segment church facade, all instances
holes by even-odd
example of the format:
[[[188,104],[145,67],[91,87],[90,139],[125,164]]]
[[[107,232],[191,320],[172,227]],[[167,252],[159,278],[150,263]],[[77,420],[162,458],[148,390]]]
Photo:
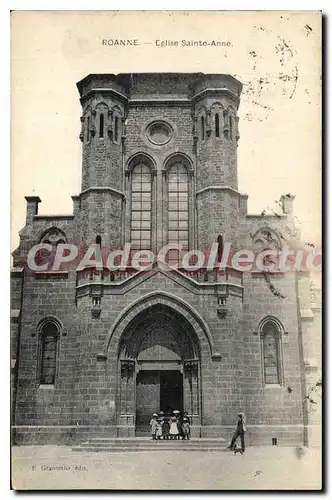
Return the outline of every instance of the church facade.
[[[44,244],[56,252],[60,244],[73,244],[82,252],[92,244],[99,247],[102,255],[130,244],[130,252],[144,250],[156,254],[167,245],[169,262],[179,262],[179,255],[196,250],[206,253],[217,244],[216,262],[220,264],[228,243],[233,251],[280,249],[284,243],[298,241],[298,235],[292,215],[293,195],[280,196],[280,213],[247,214],[247,195],[238,192],[237,156],[241,83],[231,76],[216,74],[90,74],[77,84],[81,103],[82,178],[81,193],[73,197],[73,213],[69,215],[38,215],[39,197],[27,196],[26,224],[20,232],[20,244],[13,254],[14,265],[11,273],[12,395],[12,423],[15,443],[73,443],[92,436],[139,436],[148,432],[148,422],[155,411],[176,409],[189,412],[194,437],[229,437],[238,411],[244,412],[248,423],[248,436],[250,444],[307,444],[318,428],[307,407],[306,394],[320,367],[319,344],[314,332],[319,331],[319,306],[313,301],[308,272],[246,272],[228,262],[224,266],[170,267],[155,264],[139,271],[131,263],[117,270],[94,265],[82,269],[45,267],[41,250],[35,257],[36,270],[28,269],[27,256],[33,245]]]

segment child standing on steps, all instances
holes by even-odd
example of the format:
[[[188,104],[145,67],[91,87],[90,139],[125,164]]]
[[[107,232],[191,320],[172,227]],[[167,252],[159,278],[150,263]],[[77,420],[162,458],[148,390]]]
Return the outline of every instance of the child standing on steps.
[[[158,420],[157,418],[156,429],[156,439],[160,440],[162,436],[162,424],[163,420],[164,419],[160,418]]]
[[[190,426],[189,419],[186,417],[183,418],[182,427],[182,438],[183,440],[187,439],[188,441],[190,438]]]
[[[176,417],[174,416],[171,417],[170,429],[169,434],[171,439],[178,439],[179,433],[178,422]]]
[[[168,417],[164,417],[163,419],[162,428],[162,432],[163,438],[164,440],[168,440],[169,438],[170,425]]]

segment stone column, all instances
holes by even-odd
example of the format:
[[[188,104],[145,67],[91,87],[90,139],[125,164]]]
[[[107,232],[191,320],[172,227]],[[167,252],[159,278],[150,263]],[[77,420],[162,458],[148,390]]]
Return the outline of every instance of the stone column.
[[[135,423],[135,386],[134,388],[135,380],[135,360],[121,360],[120,391],[120,406],[119,425],[127,427],[133,427]]]
[[[190,405],[187,410],[190,415],[192,425],[195,426],[200,425],[200,413],[199,390],[199,365],[198,360],[188,360],[184,361],[184,398],[185,404],[189,403]],[[190,391],[188,395],[188,390]]]
[[[188,414],[192,415],[193,411],[192,390],[192,374],[191,370],[185,367],[183,373],[183,391],[184,407],[184,411],[188,412]]]

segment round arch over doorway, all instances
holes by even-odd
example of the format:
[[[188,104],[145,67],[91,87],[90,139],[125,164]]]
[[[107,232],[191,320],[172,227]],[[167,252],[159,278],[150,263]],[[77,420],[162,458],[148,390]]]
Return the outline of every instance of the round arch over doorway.
[[[201,425],[201,403],[200,362],[202,350],[211,353],[211,346],[199,320],[183,308],[183,304],[176,303],[174,296],[168,297],[155,295],[146,301],[136,303],[134,309],[130,308],[125,317],[116,322],[109,338],[109,347],[113,353],[117,344],[118,374],[116,408],[118,426],[135,427],[138,434],[149,431],[148,423],[153,413],[162,410],[166,413],[176,409],[189,412],[193,425]]]

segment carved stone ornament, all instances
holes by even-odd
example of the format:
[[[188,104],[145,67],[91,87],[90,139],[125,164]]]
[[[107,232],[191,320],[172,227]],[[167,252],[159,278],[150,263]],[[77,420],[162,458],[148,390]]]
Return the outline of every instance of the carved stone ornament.
[[[121,360],[121,372],[122,374],[126,374],[128,375],[134,371],[135,367],[135,361],[133,360]]]
[[[91,315],[93,319],[99,319],[101,314],[101,309],[100,305],[93,305],[91,311]]]
[[[172,130],[170,126],[166,122],[160,121],[156,121],[149,125],[147,129],[147,135],[150,142],[154,144],[159,146],[167,144],[171,140],[172,136]]]
[[[83,143],[84,137],[84,116],[82,116],[80,117],[81,127],[81,131],[79,137],[79,138]]]
[[[90,288],[90,296],[94,298],[99,298],[103,296],[103,287],[98,285],[92,285],[94,286]],[[101,275],[101,272],[100,273]]]
[[[218,317],[222,319],[226,318],[227,314],[227,308],[224,306],[218,306],[217,311]]]
[[[102,362],[108,361],[107,360],[107,355],[103,353],[99,353],[98,355],[97,353],[97,361]]]
[[[211,137],[210,136],[212,132],[211,121],[211,112],[209,109],[206,114],[206,133],[207,137]]]
[[[66,237],[64,233],[58,229],[57,228],[53,228],[49,230],[44,234],[44,235],[41,242],[44,243],[48,243],[52,245],[55,245],[59,243],[65,243],[66,241]]]
[[[217,313],[219,318],[224,319],[227,315],[227,306],[226,302],[227,300],[225,296],[219,296],[218,298]]]
[[[107,130],[107,134],[111,141],[113,140],[113,130],[111,125],[108,125]]]
[[[187,371],[198,371],[198,360],[185,360],[184,363],[184,369]]]

